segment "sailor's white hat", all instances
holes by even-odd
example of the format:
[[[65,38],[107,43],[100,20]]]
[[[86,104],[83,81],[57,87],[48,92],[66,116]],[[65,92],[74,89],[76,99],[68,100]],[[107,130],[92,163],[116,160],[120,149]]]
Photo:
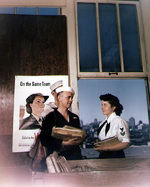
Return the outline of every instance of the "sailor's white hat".
[[[56,93],[59,93],[65,91],[71,92],[74,96],[75,92],[74,91],[71,87],[67,86],[64,86],[60,87],[56,89]]]

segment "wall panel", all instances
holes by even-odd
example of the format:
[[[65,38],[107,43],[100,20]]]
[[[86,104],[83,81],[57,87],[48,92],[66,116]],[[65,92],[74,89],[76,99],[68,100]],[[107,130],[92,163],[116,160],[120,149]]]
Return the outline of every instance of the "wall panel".
[[[66,16],[36,16],[14,15],[0,15],[0,109],[1,113],[0,120],[0,134],[12,134],[13,122],[14,91],[14,85],[15,75],[68,75],[67,48],[67,39]]]

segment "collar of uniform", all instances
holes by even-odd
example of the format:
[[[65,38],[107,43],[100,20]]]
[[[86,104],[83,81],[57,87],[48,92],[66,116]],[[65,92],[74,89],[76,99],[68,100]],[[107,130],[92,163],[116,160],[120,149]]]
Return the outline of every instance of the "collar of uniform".
[[[107,120],[108,124],[109,123],[116,117],[116,113],[114,111],[109,117]]]
[[[32,114],[39,123],[39,120],[40,118],[36,116],[33,114]],[[42,120],[42,117],[41,118]]]

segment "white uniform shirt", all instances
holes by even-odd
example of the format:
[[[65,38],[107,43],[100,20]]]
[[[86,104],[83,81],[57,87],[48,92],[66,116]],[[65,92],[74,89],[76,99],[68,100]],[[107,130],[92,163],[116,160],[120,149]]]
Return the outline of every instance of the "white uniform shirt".
[[[101,126],[104,122],[106,119],[108,123],[110,123],[110,128],[106,135],[105,134],[106,123],[103,127],[100,132],[98,136],[99,139],[102,140],[113,137],[113,136],[117,136],[119,140],[119,141],[124,142],[130,142],[129,127],[128,123],[122,118],[119,116],[117,116],[115,112],[111,114],[107,120],[106,118],[103,122],[101,122],[99,126]]]

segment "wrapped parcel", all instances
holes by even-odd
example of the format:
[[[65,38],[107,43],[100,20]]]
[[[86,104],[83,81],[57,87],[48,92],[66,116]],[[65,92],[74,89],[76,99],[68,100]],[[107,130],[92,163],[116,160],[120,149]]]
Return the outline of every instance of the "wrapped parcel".
[[[107,146],[114,145],[120,143],[120,142],[117,136],[114,136],[109,138],[96,142],[94,145],[95,147],[99,145]]]
[[[66,141],[70,139],[77,138],[77,140],[82,139],[83,139],[87,136],[85,131],[81,129],[76,128],[66,125],[63,127],[56,127],[54,126],[52,130],[52,136],[59,139],[64,140]]]

